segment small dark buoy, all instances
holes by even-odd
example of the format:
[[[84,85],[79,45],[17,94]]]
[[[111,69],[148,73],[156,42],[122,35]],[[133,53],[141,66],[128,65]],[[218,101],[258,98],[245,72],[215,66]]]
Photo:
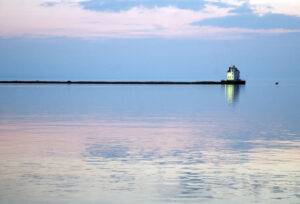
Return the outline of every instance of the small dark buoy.
[[[279,83],[280,82],[276,82],[275,85],[278,85]]]

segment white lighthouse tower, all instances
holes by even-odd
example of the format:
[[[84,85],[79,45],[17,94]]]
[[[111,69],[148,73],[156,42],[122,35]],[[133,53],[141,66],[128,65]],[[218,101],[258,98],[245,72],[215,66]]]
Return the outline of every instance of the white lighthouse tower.
[[[235,65],[231,66],[230,66],[227,72],[227,81],[239,81],[240,79],[240,72]]]

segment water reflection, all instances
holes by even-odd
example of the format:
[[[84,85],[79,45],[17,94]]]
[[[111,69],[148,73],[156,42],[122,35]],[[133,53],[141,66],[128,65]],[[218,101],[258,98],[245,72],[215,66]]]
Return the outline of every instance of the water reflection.
[[[225,85],[225,91],[227,103],[230,105],[232,105],[238,102],[240,93],[240,85],[235,85],[227,84],[229,85]]]
[[[214,86],[174,87],[130,87],[104,87],[100,86],[90,87],[75,86],[61,87],[26,88],[18,87],[18,91],[2,91],[0,98],[0,140],[0,203],[111,203],[149,203],[153,204],[172,203],[297,203],[300,198],[300,140],[300,130],[296,122],[299,114],[298,103],[287,106],[282,103],[274,103],[274,110],[262,112],[264,116],[269,116],[269,122],[265,123],[260,110],[270,108],[267,95],[272,99],[278,94],[267,89],[261,89],[263,97],[254,99],[261,101],[254,110],[251,99],[260,96],[256,90],[243,95],[249,100],[241,100],[236,109],[229,108],[224,101],[224,90]],[[238,97],[235,87],[232,92],[226,90],[226,94],[230,92],[234,103]],[[285,89],[285,98],[292,98],[296,94],[289,94]],[[286,107],[294,108],[291,115]],[[44,96],[33,100],[30,96]],[[287,101],[297,103],[297,99]]]

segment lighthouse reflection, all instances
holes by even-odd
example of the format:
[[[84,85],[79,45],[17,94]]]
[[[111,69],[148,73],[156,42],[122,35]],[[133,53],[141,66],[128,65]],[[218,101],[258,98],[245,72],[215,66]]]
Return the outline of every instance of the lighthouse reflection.
[[[239,98],[240,90],[240,85],[236,85],[228,84],[229,85],[225,85],[225,91],[227,104],[232,105],[233,105],[238,102]]]

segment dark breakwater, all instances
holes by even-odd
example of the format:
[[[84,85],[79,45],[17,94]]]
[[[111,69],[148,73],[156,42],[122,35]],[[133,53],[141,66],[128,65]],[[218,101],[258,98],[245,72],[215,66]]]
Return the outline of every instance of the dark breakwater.
[[[246,83],[247,82],[243,80],[233,81],[222,80],[220,81],[56,81],[36,80],[9,80],[5,81],[0,81],[0,84],[97,84],[102,85],[100,84],[107,85],[115,85],[113,84],[120,85],[209,85],[228,84],[237,84],[242,85]]]

